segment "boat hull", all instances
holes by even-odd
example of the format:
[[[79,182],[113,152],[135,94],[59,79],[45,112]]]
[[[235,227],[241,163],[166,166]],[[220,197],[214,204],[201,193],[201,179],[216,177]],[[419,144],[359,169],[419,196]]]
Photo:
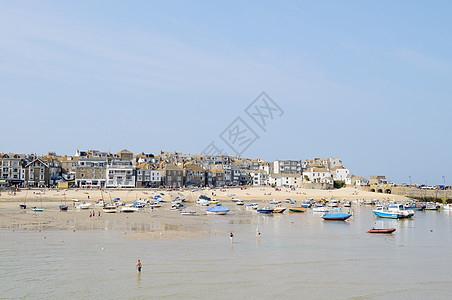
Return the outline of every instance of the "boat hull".
[[[409,218],[412,216],[410,215],[405,215],[397,213],[385,212],[373,211],[374,215],[378,217],[383,218],[398,219]]]
[[[307,208],[303,207],[290,207],[288,208],[290,212],[302,213],[306,212]]]
[[[385,229],[378,229],[374,228],[369,230],[368,229],[367,233],[371,233],[386,234],[390,234],[396,231],[396,229],[395,228]]]
[[[328,213],[324,215],[321,217],[325,220],[334,221],[344,221],[348,219],[353,215],[351,214],[328,214]]]

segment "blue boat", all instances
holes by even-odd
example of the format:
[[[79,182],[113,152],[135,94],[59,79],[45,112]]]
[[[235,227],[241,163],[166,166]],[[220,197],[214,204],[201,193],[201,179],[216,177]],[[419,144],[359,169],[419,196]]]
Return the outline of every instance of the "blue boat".
[[[379,206],[377,209],[373,210],[374,215],[378,217],[385,218],[398,219],[409,218],[413,216],[414,214],[413,210],[405,210],[402,204],[397,204],[395,205],[383,206]]]
[[[67,211],[68,210],[68,206],[66,205],[59,205],[59,209],[63,211]]]
[[[229,208],[221,206],[215,206],[206,210],[207,215],[208,214],[217,215],[222,215],[227,214],[230,210]]]
[[[344,221],[348,219],[352,216],[352,214],[336,213],[327,213],[322,216],[322,218],[325,220],[329,220]]]
[[[305,201],[307,202],[303,202],[301,205],[301,207],[308,208],[312,207],[311,206],[311,205],[310,201]]]
[[[258,213],[269,214],[273,213],[274,209],[269,207],[266,207],[262,208],[258,208],[257,211]]]

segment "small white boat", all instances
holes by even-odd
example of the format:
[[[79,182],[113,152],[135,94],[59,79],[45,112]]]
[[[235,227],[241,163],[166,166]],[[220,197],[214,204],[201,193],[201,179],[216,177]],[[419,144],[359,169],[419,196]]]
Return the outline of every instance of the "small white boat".
[[[246,205],[246,209],[249,210],[257,210],[259,205],[257,204],[259,203],[253,203]]]
[[[323,207],[314,207],[313,210],[313,212],[322,212],[322,213],[330,211],[327,209],[329,208]]]
[[[451,204],[447,204],[443,206],[443,209],[447,211],[451,211],[452,209],[452,205]]]
[[[211,201],[203,199],[198,199],[196,203],[199,205],[204,206],[209,206],[211,203]]]
[[[196,213],[196,211],[184,209],[185,210],[181,210],[180,213],[182,215],[195,215]]]
[[[139,208],[131,206],[125,206],[121,207],[121,212],[128,213],[138,212],[139,210]]]
[[[43,212],[44,210],[44,208],[40,207],[42,208],[34,207],[32,210],[36,212]]]
[[[243,206],[244,204],[245,203],[241,200],[240,200],[236,202],[236,206],[237,205]]]
[[[236,198],[232,198],[231,201],[233,202],[237,202],[242,200]]]
[[[80,204],[79,204],[75,207],[78,209],[88,209],[93,205],[90,203],[82,203]]]
[[[106,213],[115,213],[117,212],[117,208],[116,205],[112,204],[109,204],[104,207],[103,208],[103,212]]]

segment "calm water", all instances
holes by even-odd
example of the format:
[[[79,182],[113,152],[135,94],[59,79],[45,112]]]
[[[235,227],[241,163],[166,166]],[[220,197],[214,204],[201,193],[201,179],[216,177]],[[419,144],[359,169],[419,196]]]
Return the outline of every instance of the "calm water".
[[[217,234],[199,240],[171,241],[130,240],[122,237],[121,232],[112,230],[96,231],[25,231],[1,230],[0,265],[0,298],[55,299],[59,298],[94,299],[196,298],[249,299],[289,298],[344,299],[353,298],[366,299],[451,298],[452,286],[450,271],[452,257],[451,222],[452,216],[445,212],[417,212],[413,220],[377,220],[379,227],[397,227],[394,235],[373,235],[365,233],[376,221],[369,206],[355,207],[355,216],[348,222],[327,222],[322,220],[319,214],[313,213],[266,216],[234,209],[231,216],[205,216],[211,228],[235,232],[235,239],[232,247],[227,235]],[[143,272],[138,276],[135,267],[136,259],[142,259]],[[257,224],[263,234],[258,240],[255,236]]]

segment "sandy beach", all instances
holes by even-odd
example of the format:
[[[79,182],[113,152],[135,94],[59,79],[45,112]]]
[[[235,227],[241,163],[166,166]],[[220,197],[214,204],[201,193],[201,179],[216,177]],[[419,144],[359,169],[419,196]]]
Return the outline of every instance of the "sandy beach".
[[[224,216],[225,220],[236,223],[240,222],[244,207],[237,207],[230,199],[238,198],[248,203],[255,202],[262,206],[268,205],[268,201],[273,199],[282,200],[289,198],[298,202],[310,199],[342,199],[353,200],[357,199],[402,200],[407,199],[402,196],[381,194],[362,191],[351,188],[345,188],[337,190],[285,189],[277,191],[273,188],[253,187],[248,187],[244,189],[239,188],[184,190],[170,191],[161,189],[107,190],[88,190],[80,189],[58,190],[23,190],[13,195],[5,191],[0,194],[0,228],[6,229],[25,230],[120,230],[125,238],[159,240],[197,239],[209,235],[226,234],[209,225],[210,219],[204,212],[207,207],[202,207],[195,204],[200,195],[205,195],[220,200],[223,205],[231,208],[231,214]],[[152,198],[156,195],[161,195],[165,202],[162,207],[151,210],[147,206],[142,212],[132,213],[104,213],[101,208],[94,206],[95,200],[102,199],[108,202],[117,197],[127,203],[132,203],[140,198]],[[197,216],[181,216],[178,211],[170,211],[171,201],[179,195],[183,195],[186,200],[185,207],[197,211]],[[74,205],[81,202],[93,202],[91,210],[77,210]],[[57,206],[63,203],[69,206],[69,211],[61,212]],[[31,207],[43,207],[45,212],[32,212]],[[24,203],[28,206],[26,210],[19,209],[19,205]]]

